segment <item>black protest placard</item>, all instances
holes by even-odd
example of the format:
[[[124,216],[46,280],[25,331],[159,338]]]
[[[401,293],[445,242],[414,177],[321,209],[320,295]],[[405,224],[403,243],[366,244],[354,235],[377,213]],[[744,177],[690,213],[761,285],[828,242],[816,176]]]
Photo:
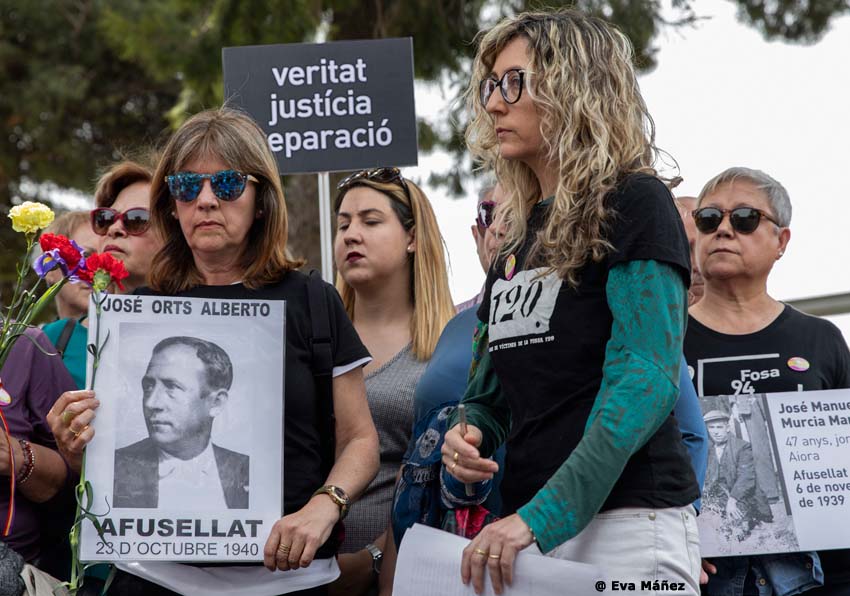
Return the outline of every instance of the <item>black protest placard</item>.
[[[285,44],[233,47],[222,49],[226,104],[246,110],[265,131],[282,174],[353,170],[386,165],[417,165],[417,133],[414,101],[412,40],[408,38],[335,42],[319,44]]]

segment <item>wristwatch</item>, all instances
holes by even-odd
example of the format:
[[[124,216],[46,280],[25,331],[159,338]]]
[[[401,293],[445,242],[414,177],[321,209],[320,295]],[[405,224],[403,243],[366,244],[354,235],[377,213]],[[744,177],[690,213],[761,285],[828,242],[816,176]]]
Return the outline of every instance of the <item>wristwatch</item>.
[[[382,551],[375,544],[369,543],[365,547],[370,553],[372,557],[372,570],[376,575],[380,574],[383,555]]]
[[[340,516],[339,520],[342,521],[348,513],[351,503],[351,499],[343,489],[337,486],[330,485],[323,486],[313,493],[313,497],[320,494],[327,494],[340,509]]]

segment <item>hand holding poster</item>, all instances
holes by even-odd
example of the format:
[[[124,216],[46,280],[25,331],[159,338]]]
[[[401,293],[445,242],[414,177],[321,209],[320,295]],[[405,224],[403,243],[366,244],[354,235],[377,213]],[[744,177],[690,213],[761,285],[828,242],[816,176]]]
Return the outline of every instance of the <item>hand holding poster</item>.
[[[819,391],[704,397],[702,404],[709,440],[709,456],[699,522],[702,554],[707,557],[834,549],[850,547],[850,479],[848,473],[850,458],[850,390]],[[776,489],[767,492],[765,486]]]
[[[96,421],[97,436],[87,448],[87,477],[95,490],[95,514],[102,514],[103,540],[90,522],[84,522],[81,549],[82,560],[259,561],[270,528],[282,515],[283,370],[284,303],[280,301],[235,301],[193,298],[110,296],[103,305],[101,337],[109,333],[109,346],[102,352],[95,389],[101,404]],[[98,509],[106,502],[108,511]]]

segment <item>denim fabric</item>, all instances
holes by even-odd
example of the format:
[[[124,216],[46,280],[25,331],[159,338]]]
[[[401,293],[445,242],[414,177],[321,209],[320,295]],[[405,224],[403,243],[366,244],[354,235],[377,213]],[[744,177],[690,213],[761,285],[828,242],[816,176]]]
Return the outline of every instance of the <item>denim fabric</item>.
[[[679,428],[690,458],[699,486],[700,494],[702,494],[707,465],[708,451],[708,440],[706,427],[695,388],[689,374],[687,363],[683,355],[680,372],[679,397],[674,409],[674,414],[679,424]],[[693,504],[698,515],[701,508],[701,500],[697,499]]]
[[[752,571],[750,578],[754,578],[758,596],[791,596],[802,593],[822,585],[824,578],[818,555],[814,552],[802,552],[770,555],[727,557],[710,560],[717,568],[717,575],[710,575],[706,591],[709,596],[740,596],[744,593],[747,574]]]

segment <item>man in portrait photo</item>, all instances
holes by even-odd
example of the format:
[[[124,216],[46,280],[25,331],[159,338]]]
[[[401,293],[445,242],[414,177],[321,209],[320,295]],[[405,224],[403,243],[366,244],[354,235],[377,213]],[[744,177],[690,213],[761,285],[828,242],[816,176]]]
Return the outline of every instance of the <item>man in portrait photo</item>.
[[[704,414],[704,419],[710,440],[703,504],[704,508],[716,511],[727,521],[738,539],[745,539],[759,523],[772,521],[773,517],[770,507],[764,494],[757,485],[755,468],[751,444],[735,436],[731,431],[729,413],[719,410],[712,410]]]
[[[191,337],[178,336],[163,339],[155,346],[142,383],[142,404],[148,438],[115,451],[114,482],[114,508],[157,508],[161,505],[169,508],[210,509],[247,509],[249,505],[249,457],[213,444],[211,438],[213,422],[226,403],[233,378],[233,367],[228,354],[215,343]]]

